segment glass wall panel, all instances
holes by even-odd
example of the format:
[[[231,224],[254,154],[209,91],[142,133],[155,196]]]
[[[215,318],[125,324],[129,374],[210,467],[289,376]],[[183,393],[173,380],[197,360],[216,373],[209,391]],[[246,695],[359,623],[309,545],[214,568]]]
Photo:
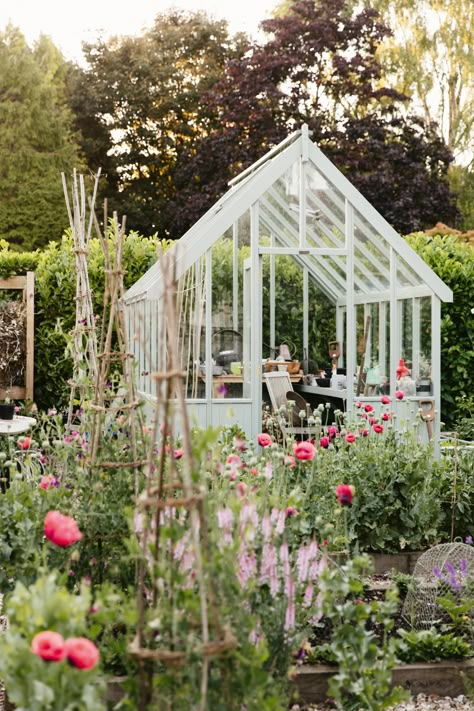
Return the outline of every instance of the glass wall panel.
[[[309,246],[316,247],[345,248],[345,199],[341,192],[317,170],[312,162],[305,164],[306,186],[305,192],[306,210],[306,238]]]
[[[354,272],[356,289],[368,293],[383,292],[388,291],[390,282],[390,264],[388,247],[380,235],[376,232],[358,210],[354,209]]]

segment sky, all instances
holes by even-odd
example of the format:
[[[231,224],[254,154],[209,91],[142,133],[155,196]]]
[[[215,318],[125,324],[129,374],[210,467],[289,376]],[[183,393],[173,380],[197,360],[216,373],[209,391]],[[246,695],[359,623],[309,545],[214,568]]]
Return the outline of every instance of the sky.
[[[0,30],[4,29],[8,21],[21,29],[30,44],[42,33],[49,35],[67,59],[81,61],[81,42],[86,41],[93,41],[100,36],[138,34],[145,28],[152,25],[156,15],[172,7],[188,10],[205,10],[214,17],[228,19],[231,31],[243,30],[255,35],[260,21],[269,15],[270,11],[278,4],[278,0],[193,0],[81,0],[75,3],[56,0],[0,0]]]

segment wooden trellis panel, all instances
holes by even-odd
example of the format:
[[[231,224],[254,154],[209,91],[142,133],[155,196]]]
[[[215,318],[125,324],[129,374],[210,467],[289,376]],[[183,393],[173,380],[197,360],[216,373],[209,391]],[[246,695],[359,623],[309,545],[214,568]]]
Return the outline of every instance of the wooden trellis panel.
[[[0,279],[0,290],[21,289],[23,293],[23,301],[26,305],[26,357],[24,385],[7,388],[0,387],[0,399],[6,398],[8,389],[8,397],[15,400],[29,400],[33,401],[34,397],[34,272],[27,272],[27,276],[15,276],[4,279]]]

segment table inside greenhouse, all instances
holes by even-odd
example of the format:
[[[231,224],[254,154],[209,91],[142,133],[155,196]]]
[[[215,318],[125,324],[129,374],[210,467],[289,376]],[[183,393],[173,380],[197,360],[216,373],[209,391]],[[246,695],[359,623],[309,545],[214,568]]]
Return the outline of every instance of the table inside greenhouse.
[[[243,384],[243,375],[229,374],[223,374],[218,376],[213,376],[213,397],[218,398],[225,397],[226,393],[224,390],[228,384]],[[302,380],[303,376],[302,374],[289,375],[291,383],[298,383]],[[205,383],[205,376],[201,374],[201,380]]]

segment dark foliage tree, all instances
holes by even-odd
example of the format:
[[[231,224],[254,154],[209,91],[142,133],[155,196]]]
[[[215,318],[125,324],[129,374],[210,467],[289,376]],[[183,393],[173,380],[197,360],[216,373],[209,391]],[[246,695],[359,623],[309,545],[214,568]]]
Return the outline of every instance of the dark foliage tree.
[[[431,225],[438,220],[452,222],[458,217],[446,178],[451,156],[433,128],[416,119],[403,116],[406,98],[381,83],[381,69],[376,57],[377,46],[388,32],[374,11],[367,9],[352,14],[347,0],[295,0],[285,15],[263,22],[262,27],[268,37],[263,43],[254,45],[245,55],[227,63],[225,77],[208,91],[205,100],[214,111],[214,122],[218,127],[201,139],[198,149],[193,146],[183,155],[175,175],[178,188],[174,208],[177,232],[181,233],[201,215],[225,190],[228,179],[260,157],[268,148],[304,122],[308,123],[318,144],[397,230],[405,232]]]
[[[226,61],[240,52],[247,43],[242,36],[230,39],[225,21],[213,21],[203,13],[189,13],[171,11],[157,16],[153,28],[138,37],[126,37],[84,46],[88,67],[85,71],[77,69],[70,75],[70,98],[83,139],[82,146],[92,169],[101,166],[106,174],[112,206],[126,214],[128,226],[145,234],[176,235],[174,228],[174,213],[171,207],[176,191],[175,171],[180,155],[208,131],[211,113],[202,97],[223,73]]]
[[[70,173],[74,167],[81,168],[79,149],[72,130],[72,117],[65,98],[65,85],[66,63],[59,51],[47,37],[41,37],[32,50],[19,30],[9,25],[0,37],[0,236],[19,249],[33,249],[60,237],[68,222],[62,190],[61,171]]]

